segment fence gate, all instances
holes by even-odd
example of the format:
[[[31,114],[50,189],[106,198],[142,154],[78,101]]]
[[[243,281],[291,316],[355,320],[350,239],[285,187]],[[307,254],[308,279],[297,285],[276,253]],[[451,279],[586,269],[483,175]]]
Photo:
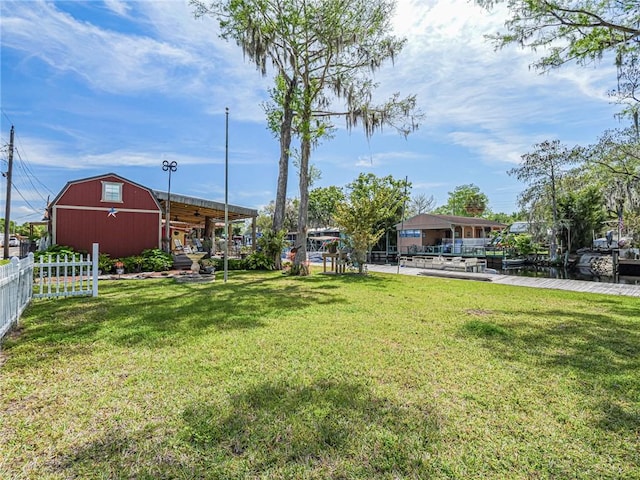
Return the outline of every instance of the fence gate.
[[[67,254],[62,257],[60,255],[44,257],[40,256],[39,260],[34,266],[34,298],[42,298],[76,296],[98,296],[98,244],[93,244],[92,255],[73,254],[70,258]]]

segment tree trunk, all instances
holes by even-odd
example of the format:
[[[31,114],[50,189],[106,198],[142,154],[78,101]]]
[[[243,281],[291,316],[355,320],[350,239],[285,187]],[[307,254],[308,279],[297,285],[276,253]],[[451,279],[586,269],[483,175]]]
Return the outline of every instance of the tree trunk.
[[[300,176],[299,186],[300,190],[300,199],[298,217],[298,226],[297,243],[298,249],[296,253],[294,264],[299,274],[303,276],[309,274],[307,262],[307,252],[306,248],[307,244],[308,203],[309,201],[308,181],[309,161],[311,148],[309,135],[303,135],[301,143]]]
[[[358,266],[358,272],[360,275],[364,274],[364,269],[366,261],[368,250],[365,250],[364,255],[361,254],[357,256]]]
[[[295,78],[288,83],[287,91],[285,95],[283,109],[283,117],[280,130],[280,151],[279,170],[273,220],[273,231],[278,232],[284,229],[285,213],[286,209],[289,157],[292,133],[292,125],[294,113],[291,105],[296,84]],[[275,269],[282,269],[281,259],[281,255],[277,255],[274,259]]]
[[[305,89],[303,97],[304,104],[301,119],[301,151],[299,181],[300,199],[298,217],[297,251],[294,262],[294,266],[299,275],[305,276],[309,274],[309,269],[307,263],[307,235],[309,192],[309,165],[311,150],[311,127],[312,105],[311,85],[305,76]]]
[[[552,210],[552,222],[553,222],[551,235],[550,248],[550,262],[556,262],[558,257],[557,254],[558,217],[556,195],[556,184],[554,164],[551,162],[551,176],[550,174],[551,182]]]

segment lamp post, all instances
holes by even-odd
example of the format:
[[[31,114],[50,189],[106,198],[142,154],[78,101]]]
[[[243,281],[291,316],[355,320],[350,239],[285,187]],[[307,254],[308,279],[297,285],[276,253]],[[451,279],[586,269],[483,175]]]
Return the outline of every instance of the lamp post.
[[[165,212],[165,225],[166,249],[167,253],[171,253],[170,222],[170,199],[171,177],[171,173],[177,170],[177,161],[168,162],[167,160],[164,160],[162,166],[163,171],[168,171],[169,178],[168,179],[168,188],[166,205]]]

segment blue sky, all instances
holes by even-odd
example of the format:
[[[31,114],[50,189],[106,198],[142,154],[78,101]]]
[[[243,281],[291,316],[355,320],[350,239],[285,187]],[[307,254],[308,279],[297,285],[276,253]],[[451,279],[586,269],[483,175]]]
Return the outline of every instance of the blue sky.
[[[277,179],[278,142],[267,129],[262,105],[272,78],[262,78],[234,44],[219,39],[213,18],[195,19],[187,0],[125,2],[120,0],[51,2],[2,0],[1,5],[1,143],[8,144],[11,123],[17,129],[11,218],[19,223],[41,219],[48,198],[56,195],[67,181],[112,172],[154,189],[166,190],[168,178],[161,168],[162,160],[178,161],[178,169],[172,176],[172,192],[220,201],[224,201],[225,107],[229,107],[229,203],[259,209],[274,199]],[[363,172],[409,179],[413,184],[412,195],[433,195],[440,206],[457,185],[475,183],[489,197],[492,211],[512,212],[517,209],[517,195],[524,187],[506,174],[536,142],[556,138],[568,145],[595,143],[603,130],[620,126],[614,115],[620,108],[612,104],[606,92],[615,86],[615,71],[607,61],[590,67],[570,66],[542,75],[528,68],[535,58],[531,52],[508,48],[496,51],[484,35],[500,30],[506,17],[503,8],[488,12],[465,0],[399,0],[394,22],[396,34],[407,38],[406,46],[395,62],[375,74],[380,100],[397,91],[404,95],[416,94],[425,117],[419,130],[405,139],[389,129],[368,140],[358,128],[348,133],[339,119],[335,137],[323,143],[312,153],[312,162],[323,174],[314,186],[346,185]],[[292,168],[288,197],[298,196],[296,172]],[[6,184],[0,181],[0,208],[4,217]],[[0,157],[0,170],[6,171],[6,148]]]

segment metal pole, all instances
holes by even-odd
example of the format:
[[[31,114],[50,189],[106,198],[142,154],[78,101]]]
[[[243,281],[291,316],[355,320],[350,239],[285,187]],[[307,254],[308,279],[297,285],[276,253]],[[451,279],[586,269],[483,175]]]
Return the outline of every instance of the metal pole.
[[[162,166],[163,171],[168,171],[169,176],[168,179],[168,188],[166,205],[165,212],[165,237],[167,241],[166,248],[167,253],[171,252],[170,224],[170,201],[171,179],[171,173],[177,170],[177,161],[168,162],[167,160],[164,160]]]
[[[402,214],[401,223],[401,232],[398,238],[397,253],[397,274],[401,273],[400,272],[400,259],[401,255],[400,244],[400,240],[402,237],[402,233],[404,229],[404,220],[406,205],[406,198],[407,190],[408,176],[406,176],[405,179],[404,193],[403,202]]]
[[[229,109],[227,106],[225,109],[225,245],[224,268],[224,283],[226,283],[228,278],[228,268],[229,246],[229,237],[228,210],[228,127]]]

